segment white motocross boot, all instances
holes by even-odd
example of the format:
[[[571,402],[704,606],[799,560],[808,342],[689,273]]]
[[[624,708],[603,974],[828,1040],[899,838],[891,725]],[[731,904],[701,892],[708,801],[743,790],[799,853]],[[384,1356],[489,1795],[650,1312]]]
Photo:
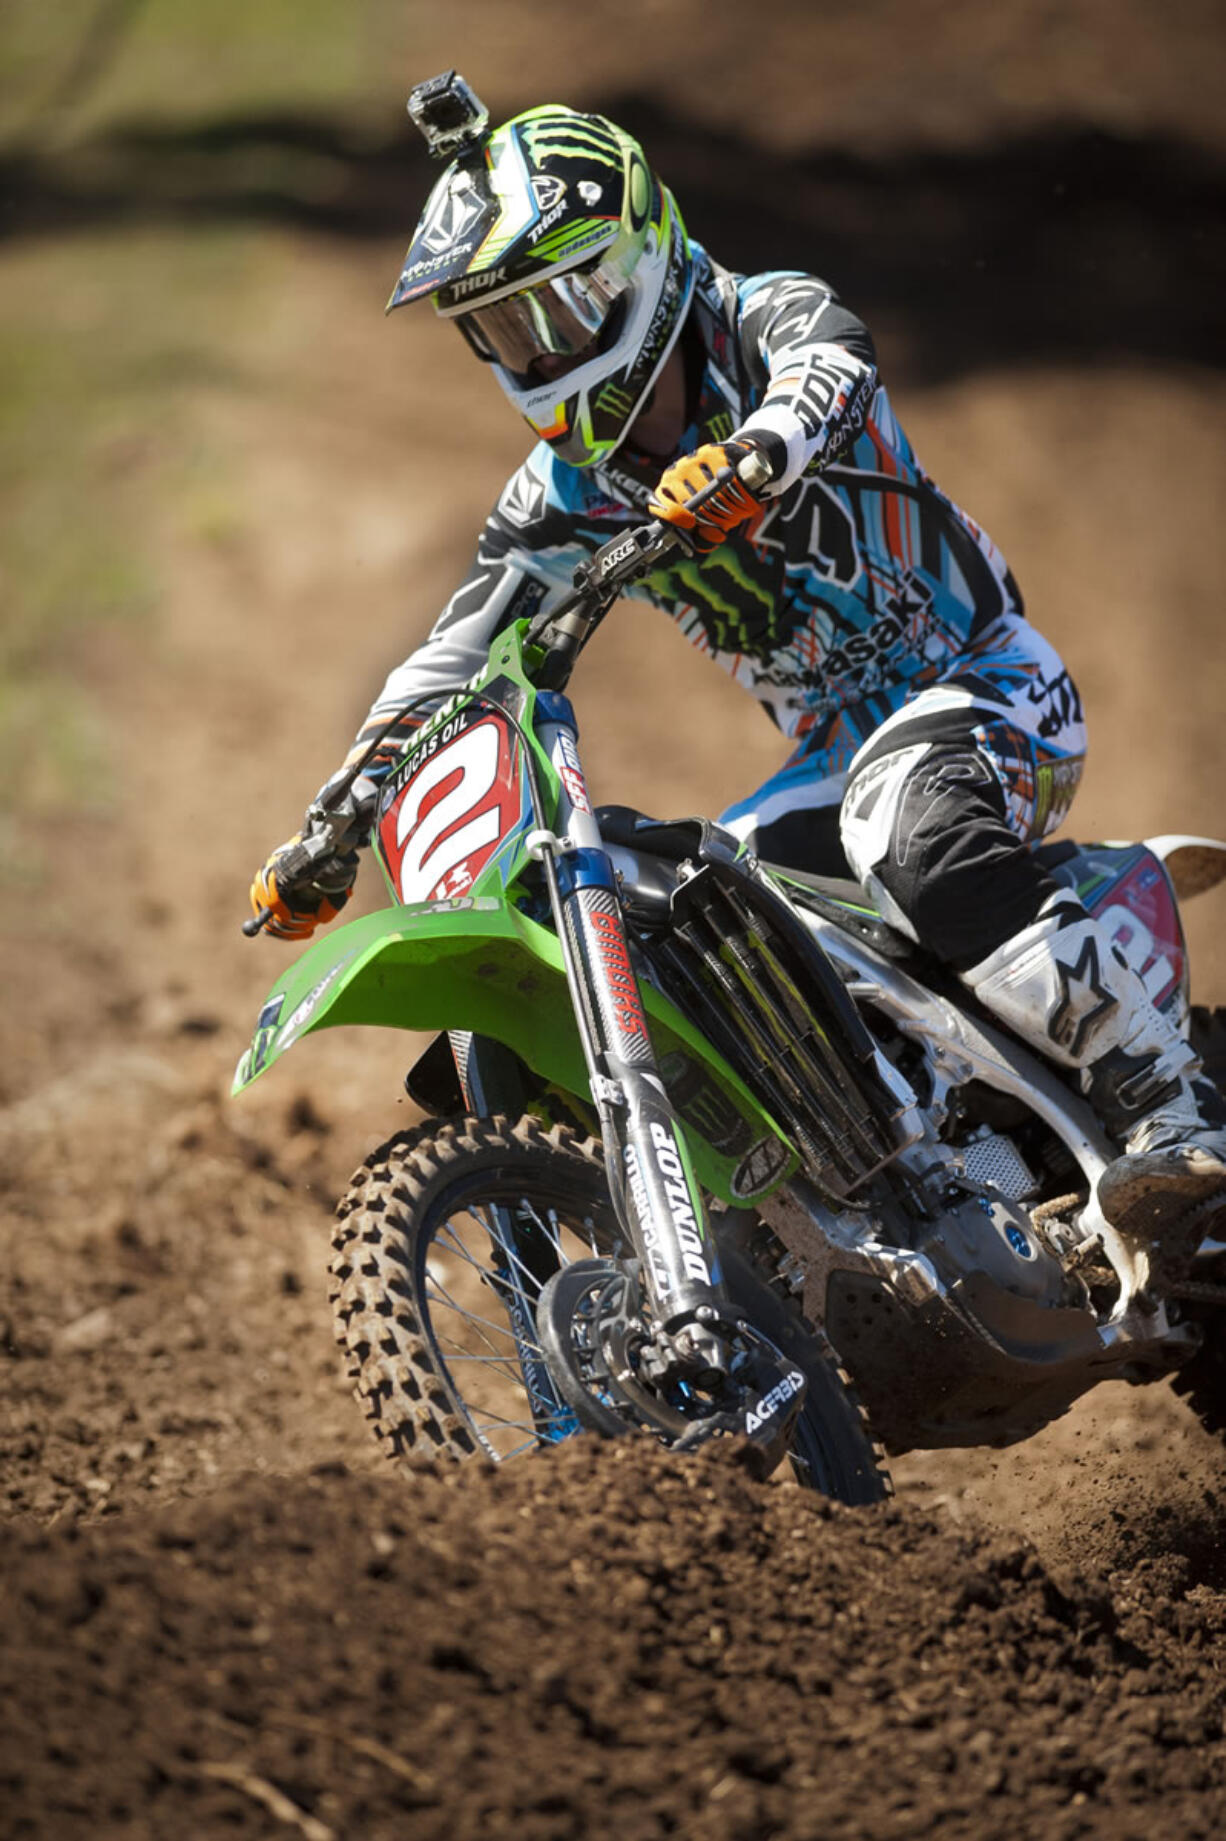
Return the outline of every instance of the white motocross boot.
[[[1126,964],[1104,929],[1072,895],[1061,892],[1049,897],[1034,922],[961,977],[985,1008],[1029,1046],[1060,1066],[1078,1070],[1081,1089],[1112,1136],[1125,1148],[1099,1178],[1098,1197],[1104,1216],[1134,1253],[1147,1255],[1148,1282],[1160,1287],[1182,1275],[1208,1230],[1216,1199],[1226,1208],[1226,1105],[1211,1082],[1199,1077],[1202,1064],[1175,1024],[1151,1002],[1139,975]]]

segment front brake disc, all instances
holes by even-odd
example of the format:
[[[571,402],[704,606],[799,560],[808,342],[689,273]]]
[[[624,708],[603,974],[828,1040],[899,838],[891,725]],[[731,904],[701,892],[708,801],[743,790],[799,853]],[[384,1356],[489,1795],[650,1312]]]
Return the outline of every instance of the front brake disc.
[[[572,1262],[556,1272],[541,1290],[536,1317],[538,1338],[557,1389],[585,1428],[605,1437],[618,1436],[635,1429],[649,1430],[673,1443],[688,1429],[692,1421],[641,1384],[633,1368],[632,1343],[645,1341],[637,1311],[638,1276],[619,1261],[594,1258]]]
[[[555,1273],[541,1292],[537,1312],[537,1334],[557,1389],[585,1428],[603,1436],[620,1436],[633,1429],[649,1431],[673,1448],[691,1451],[716,1436],[743,1436],[755,1447],[759,1473],[768,1474],[784,1457],[806,1393],[806,1376],[745,1319],[731,1318],[719,1326],[730,1342],[732,1360],[717,1400],[704,1387],[687,1385],[683,1373],[673,1372],[671,1401],[644,1379],[642,1358],[653,1347],[638,1310],[640,1291],[637,1266],[606,1258],[574,1262]]]

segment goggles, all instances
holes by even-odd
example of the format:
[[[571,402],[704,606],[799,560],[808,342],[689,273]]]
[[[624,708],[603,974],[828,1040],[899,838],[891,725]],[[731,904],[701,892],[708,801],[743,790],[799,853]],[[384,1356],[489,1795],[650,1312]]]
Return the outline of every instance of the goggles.
[[[624,278],[600,266],[554,276],[534,287],[485,306],[469,308],[462,305],[443,310],[443,317],[454,318],[471,347],[483,361],[496,363],[515,376],[529,377],[534,360],[547,356],[579,362],[602,332],[611,331],[609,323],[628,284]]]

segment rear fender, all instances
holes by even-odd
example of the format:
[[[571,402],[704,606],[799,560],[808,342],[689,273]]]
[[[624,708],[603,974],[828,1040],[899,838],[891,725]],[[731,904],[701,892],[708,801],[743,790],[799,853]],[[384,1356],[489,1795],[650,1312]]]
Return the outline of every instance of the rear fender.
[[[1205,845],[1211,840],[1158,840],[1135,843],[1089,843],[1070,847],[1052,867],[1056,879],[1074,889],[1086,909],[1103,926],[1117,952],[1140,977],[1151,1001],[1183,1028],[1186,1023],[1189,989],[1187,951],[1170,863],[1154,843]],[[1183,867],[1187,870],[1194,859],[1185,857]]]
[[[353,1024],[418,1031],[467,1030],[507,1044],[541,1077],[590,1104],[589,1084],[556,935],[497,897],[469,897],[379,910],[335,930],[312,945],[274,986],[258,1016],[252,1042],[238,1063],[232,1092],[241,1093],[303,1037],[321,1028]],[[771,1190],[797,1165],[779,1129],[721,1058],[660,991],[645,983],[642,993],[657,1054],[666,1069],[680,1068],[687,1097],[680,1109],[699,1180],[721,1200],[740,1206]]]
[[[1226,879],[1226,843],[1211,838],[1179,834],[1170,834],[1146,839],[1145,844],[1164,864],[1178,898],[1181,902],[1216,886]]]

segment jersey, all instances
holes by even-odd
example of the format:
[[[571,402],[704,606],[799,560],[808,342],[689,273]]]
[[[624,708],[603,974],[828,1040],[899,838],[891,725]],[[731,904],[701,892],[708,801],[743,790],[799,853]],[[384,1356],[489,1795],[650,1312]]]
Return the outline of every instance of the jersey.
[[[676,453],[757,429],[783,437],[787,468],[766,492],[760,512],[702,560],[679,551],[628,592],[666,611],[692,643],[754,695],[780,731],[797,742],[841,709],[868,707],[875,721],[884,721],[921,682],[933,681],[991,621],[1023,610],[1014,579],[994,542],[925,474],[890,403],[868,330],[823,280],[797,271],[734,276],[694,245],[696,279],[692,306],[681,336],[686,363],[688,423]],[[574,567],[621,530],[647,516],[647,500],[668,460],[635,452],[632,429],[624,445],[603,465],[581,470],[559,461],[542,442],[508,481],[481,534],[473,567],[422,644],[390,675],[359,736],[359,749],[406,702],[455,690],[481,666],[494,635],[509,623],[556,603],[572,590]]]

